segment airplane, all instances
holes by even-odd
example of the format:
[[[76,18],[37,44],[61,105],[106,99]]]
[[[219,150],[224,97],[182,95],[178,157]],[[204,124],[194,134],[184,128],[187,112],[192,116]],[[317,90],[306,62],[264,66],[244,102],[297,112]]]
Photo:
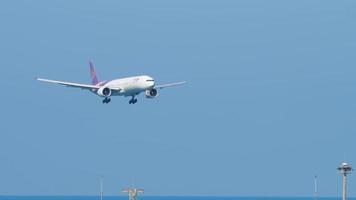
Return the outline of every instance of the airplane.
[[[138,102],[136,96],[143,92],[147,98],[151,99],[155,98],[159,96],[158,90],[169,87],[180,85],[186,83],[185,81],[166,84],[158,85],[155,84],[155,80],[151,77],[147,75],[144,75],[117,79],[109,81],[99,81],[93,64],[91,61],[89,62],[92,84],[85,84],[69,82],[37,78],[37,80],[45,82],[58,84],[70,87],[79,88],[88,90],[93,93],[100,97],[104,98],[102,102],[103,104],[111,102],[111,96],[120,96],[131,97],[129,104],[134,104]]]

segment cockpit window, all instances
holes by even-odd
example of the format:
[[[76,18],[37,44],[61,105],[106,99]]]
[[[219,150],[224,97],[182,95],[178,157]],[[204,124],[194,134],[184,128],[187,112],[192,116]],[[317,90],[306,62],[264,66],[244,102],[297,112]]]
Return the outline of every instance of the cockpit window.
[[[149,82],[154,82],[154,80],[152,79],[149,79],[145,81]]]

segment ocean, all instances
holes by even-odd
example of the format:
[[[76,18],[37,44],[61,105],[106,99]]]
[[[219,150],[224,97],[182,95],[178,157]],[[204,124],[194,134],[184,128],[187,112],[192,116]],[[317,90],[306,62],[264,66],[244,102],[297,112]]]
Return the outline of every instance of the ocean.
[[[211,197],[197,196],[191,197],[177,196],[173,197],[167,196],[168,197],[160,196],[142,196],[137,198],[140,200],[314,200],[314,197],[215,197],[217,196]],[[100,196],[0,196],[0,200],[100,200]],[[104,196],[103,200],[128,200],[128,196]],[[318,197],[317,200],[341,200],[341,197]],[[356,198],[347,198],[350,200],[356,200]]]

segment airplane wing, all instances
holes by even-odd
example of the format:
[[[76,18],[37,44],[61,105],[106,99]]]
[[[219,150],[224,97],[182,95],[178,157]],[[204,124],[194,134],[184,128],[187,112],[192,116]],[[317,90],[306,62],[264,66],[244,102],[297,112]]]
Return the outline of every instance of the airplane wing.
[[[153,88],[157,89],[163,89],[164,88],[171,87],[179,85],[186,83],[186,81],[182,81],[182,82],[171,83],[167,84],[157,85]]]
[[[50,83],[54,83],[67,86],[70,87],[72,87],[84,89],[99,89],[100,87],[100,86],[84,84],[76,83],[66,82],[62,81],[52,80],[47,79],[37,78],[38,81],[46,82]]]

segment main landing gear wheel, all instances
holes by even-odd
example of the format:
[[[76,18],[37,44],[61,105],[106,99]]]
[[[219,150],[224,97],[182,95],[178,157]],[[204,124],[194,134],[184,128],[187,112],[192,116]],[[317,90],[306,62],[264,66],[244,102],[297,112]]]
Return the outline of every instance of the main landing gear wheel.
[[[133,97],[129,102],[129,104],[133,104],[137,103],[138,100]]]
[[[105,98],[102,102],[107,104],[108,103],[112,100],[109,98]]]

